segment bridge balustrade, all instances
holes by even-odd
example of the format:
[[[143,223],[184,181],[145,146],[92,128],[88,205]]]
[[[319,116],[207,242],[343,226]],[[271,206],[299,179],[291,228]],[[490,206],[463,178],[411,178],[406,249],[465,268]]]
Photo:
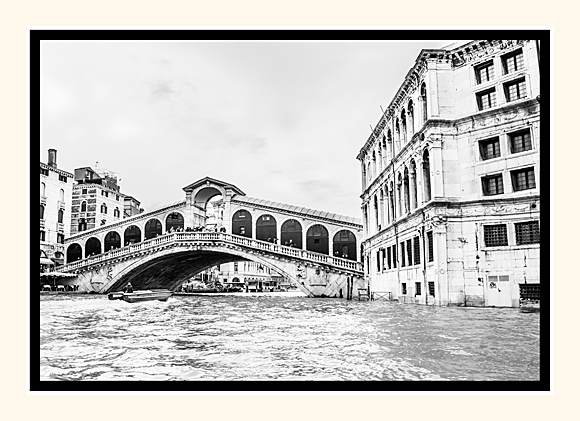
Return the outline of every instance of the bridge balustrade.
[[[208,233],[202,232],[179,232],[167,234],[135,244],[130,245],[71,263],[64,265],[60,271],[73,271],[84,266],[88,266],[99,262],[132,254],[136,252],[145,250],[174,242],[205,241],[220,241],[227,242],[259,250],[267,251],[273,253],[282,254],[291,257],[334,266],[355,271],[362,271],[362,266],[359,262],[301,249],[294,248],[264,241],[249,238],[225,233],[213,232]]]

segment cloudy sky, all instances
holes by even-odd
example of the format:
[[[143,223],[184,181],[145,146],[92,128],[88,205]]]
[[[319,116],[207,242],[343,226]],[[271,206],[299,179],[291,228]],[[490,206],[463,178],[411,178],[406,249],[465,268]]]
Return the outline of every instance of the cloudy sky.
[[[148,211],[184,199],[183,187],[206,176],[232,183],[251,196],[360,218],[361,175],[356,156],[370,134],[370,125],[374,126],[398,89],[422,48],[438,48],[451,44],[452,39],[433,42],[48,42],[42,44],[42,101],[41,162],[47,162],[47,148],[57,148],[58,167],[70,172],[82,166],[98,167],[118,174],[122,192],[136,197]]]

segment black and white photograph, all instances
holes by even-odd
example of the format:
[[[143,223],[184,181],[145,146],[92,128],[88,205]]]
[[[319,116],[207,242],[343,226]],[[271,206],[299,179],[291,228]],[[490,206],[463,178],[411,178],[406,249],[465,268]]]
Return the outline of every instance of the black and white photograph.
[[[540,188],[550,193],[550,30],[203,30],[30,30],[30,206],[35,205],[32,170],[40,156],[40,276],[30,269],[30,385],[36,391],[169,391],[545,391],[550,389],[550,286],[549,200],[541,213]],[[30,242],[30,267],[36,240]]]

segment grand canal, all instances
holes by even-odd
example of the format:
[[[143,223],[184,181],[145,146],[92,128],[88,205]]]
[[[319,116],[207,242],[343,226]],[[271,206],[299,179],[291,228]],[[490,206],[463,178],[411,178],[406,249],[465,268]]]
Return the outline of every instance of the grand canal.
[[[521,313],[518,309],[433,307],[406,305],[383,301],[366,302],[298,297],[260,296],[173,296],[166,302],[147,302],[134,304],[107,300],[106,296],[50,296],[40,298],[40,380],[401,380],[539,380],[539,313]]]

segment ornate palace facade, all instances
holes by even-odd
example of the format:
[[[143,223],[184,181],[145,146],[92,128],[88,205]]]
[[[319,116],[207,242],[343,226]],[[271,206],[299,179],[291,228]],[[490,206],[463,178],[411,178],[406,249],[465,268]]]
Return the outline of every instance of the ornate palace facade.
[[[493,306],[518,306],[521,289],[530,284],[539,285],[539,225],[540,189],[539,185],[540,117],[539,46],[536,41],[499,41],[477,41],[435,50],[422,50],[412,68],[358,155],[362,172],[362,205],[364,225],[363,257],[366,277],[373,291],[388,292],[401,302],[442,305]]]

